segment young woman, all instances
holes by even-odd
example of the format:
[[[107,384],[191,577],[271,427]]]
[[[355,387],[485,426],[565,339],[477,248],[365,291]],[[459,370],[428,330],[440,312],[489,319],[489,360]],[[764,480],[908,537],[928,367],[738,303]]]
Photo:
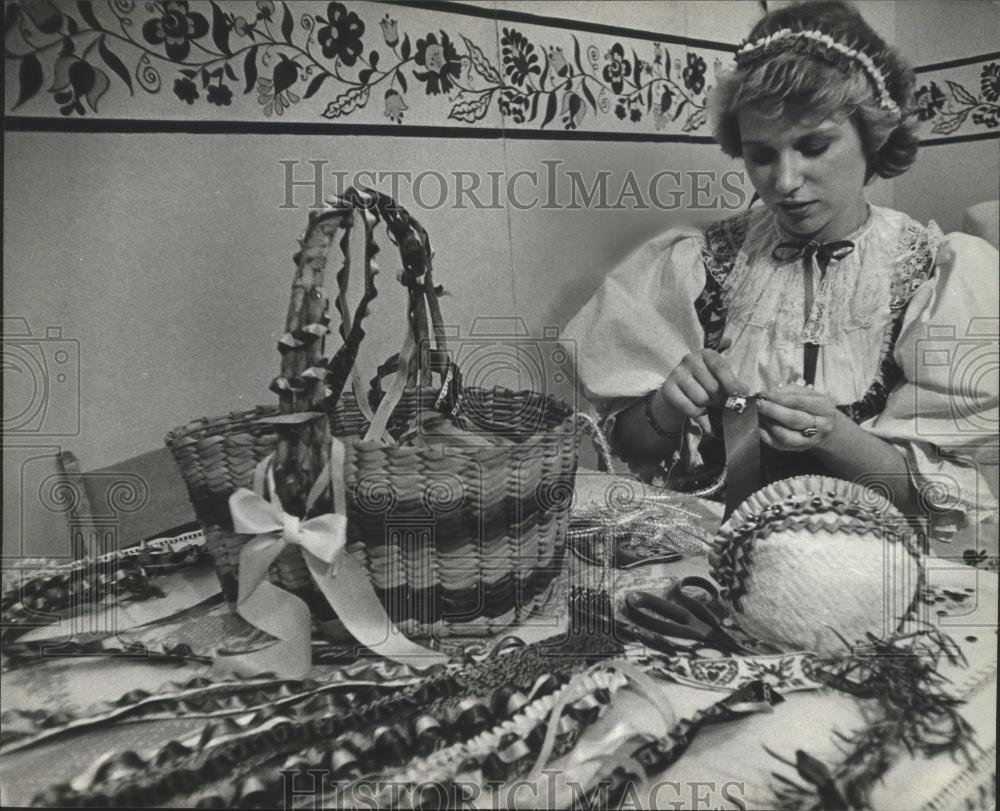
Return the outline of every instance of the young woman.
[[[576,342],[580,380],[602,415],[616,451],[646,480],[658,476],[670,486],[710,475],[722,462],[718,409],[731,394],[757,394],[766,481],[811,471],[879,485],[904,511],[931,511],[938,523],[954,525],[972,512],[994,509],[987,486],[961,449],[984,439],[969,428],[997,421],[996,377],[963,375],[956,365],[929,363],[921,354],[921,340],[947,333],[962,338],[977,318],[996,319],[998,255],[987,242],[961,234],[944,236],[934,222],[924,226],[900,212],[870,205],[864,195],[868,182],[905,173],[917,155],[912,71],[848,3],[823,0],[785,7],[762,18],[737,53],[735,67],[714,90],[716,136],[726,154],[741,158],[762,205],[704,229],[674,229],[647,243],[610,274],[599,291],[568,326],[565,336]]]

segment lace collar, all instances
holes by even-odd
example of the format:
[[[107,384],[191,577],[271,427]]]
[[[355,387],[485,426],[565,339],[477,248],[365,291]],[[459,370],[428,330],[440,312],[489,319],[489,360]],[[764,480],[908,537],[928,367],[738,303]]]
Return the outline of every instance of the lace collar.
[[[723,299],[728,310],[727,319],[735,325],[768,328],[778,343],[799,344],[804,341],[824,344],[849,331],[881,324],[889,314],[890,292],[894,278],[917,262],[932,261],[940,231],[933,222],[925,228],[904,213],[869,204],[869,215],[866,222],[844,237],[854,243],[855,249],[833,265],[818,285],[811,313],[804,318],[805,288],[801,262],[776,260],[772,255],[774,248],[789,237],[779,228],[774,213],[765,209],[747,214],[746,235],[722,284]]]

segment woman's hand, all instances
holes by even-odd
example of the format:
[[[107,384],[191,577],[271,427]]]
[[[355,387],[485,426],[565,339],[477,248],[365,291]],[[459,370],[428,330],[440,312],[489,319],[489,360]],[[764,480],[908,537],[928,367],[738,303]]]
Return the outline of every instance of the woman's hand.
[[[768,445],[779,450],[800,452],[828,447],[833,439],[843,416],[829,396],[808,386],[794,384],[781,386],[763,393],[758,401],[758,412],[760,416],[760,434],[763,441]]]
[[[704,414],[709,406],[721,406],[731,394],[749,394],[749,388],[736,377],[727,359],[718,352],[710,349],[701,349],[690,353],[672,370],[660,388],[660,394],[670,408],[694,419]],[[729,342],[723,342],[719,347],[723,350],[729,346]]]
[[[829,396],[810,387],[792,384],[779,387],[762,393],[758,402],[762,441],[775,448],[786,451],[813,451],[817,460],[833,475],[848,480],[862,481],[867,484],[880,483],[890,492],[893,503],[906,514],[920,515],[923,509],[918,500],[906,459],[893,445],[863,429],[837,408]]]

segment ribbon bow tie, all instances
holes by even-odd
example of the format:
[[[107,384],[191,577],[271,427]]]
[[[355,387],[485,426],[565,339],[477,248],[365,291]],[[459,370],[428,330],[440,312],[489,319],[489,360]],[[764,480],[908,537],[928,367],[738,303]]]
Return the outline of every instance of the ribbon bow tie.
[[[855,245],[851,240],[839,240],[823,243],[811,240],[807,241],[792,241],[780,242],[774,249],[772,253],[773,258],[782,262],[794,261],[804,256],[815,255],[824,266],[834,259],[840,261],[853,252]]]
[[[234,528],[237,533],[271,537],[271,542],[280,546],[286,543],[300,546],[328,566],[339,558],[346,542],[346,516],[334,513],[321,515],[302,521],[297,517],[284,512],[272,491],[272,502],[244,488],[240,488],[230,496],[230,505]]]
[[[302,520],[284,511],[276,492],[271,457],[266,457],[254,471],[254,491],[242,487],[230,495],[229,503],[235,532],[256,536],[242,546],[239,558],[239,590],[236,610],[245,620],[279,640],[277,644],[250,653],[220,654],[216,661],[244,675],[272,671],[284,678],[303,679],[311,666],[311,611],[301,598],[268,582],[268,570],[288,544],[299,547],[313,582],[348,631],[362,644],[385,657],[419,669],[447,662],[449,657],[411,641],[400,633],[384,609],[363,565],[347,552],[347,519],[344,512],[333,512]],[[345,448],[339,440],[331,437],[330,460],[317,477],[306,501],[309,510],[323,492],[332,491],[333,505],[345,511],[347,502],[343,473]]]

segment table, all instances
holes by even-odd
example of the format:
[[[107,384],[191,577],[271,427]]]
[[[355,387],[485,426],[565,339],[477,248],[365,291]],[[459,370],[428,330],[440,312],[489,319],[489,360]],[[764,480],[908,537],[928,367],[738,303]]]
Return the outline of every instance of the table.
[[[773,770],[796,776],[767,753],[765,747],[794,760],[795,750],[802,749],[816,756],[834,758],[836,751],[831,729],[849,732],[864,725],[860,702],[834,691],[787,693],[771,713],[751,715],[731,726],[710,727],[699,735],[682,759],[657,780],[637,785],[635,795],[641,807],[708,808],[770,808]],[[978,599],[965,616],[933,618],[958,641],[968,661],[968,668],[948,667],[943,671],[955,684],[955,692],[967,701],[961,715],[975,728],[982,751],[971,770],[947,757],[901,759],[874,793],[875,809],[938,811],[948,808],[993,808],[996,750],[997,575],[953,564],[932,565],[928,572],[931,584],[957,590],[974,587]],[[607,732],[627,719],[629,731],[644,731],[657,736],[666,732],[662,719],[646,698],[628,691],[617,699],[612,712],[582,736],[581,746],[593,741],[606,741]],[[688,717],[719,698],[717,694],[684,685],[663,683],[660,691],[679,717]],[[704,573],[695,561],[668,566],[677,575]],[[565,764],[556,761],[550,768],[558,769]]]
[[[865,723],[861,703],[841,693],[825,690],[788,693],[772,712],[750,715],[733,724],[710,728],[697,737],[683,758],[659,778],[636,785],[628,798],[640,807],[707,808],[765,808],[771,801],[772,771],[793,775],[764,748],[790,758],[800,748],[822,758],[835,756],[833,729],[847,733]],[[958,641],[968,661],[968,668],[947,668],[957,693],[967,701],[961,712],[975,730],[982,751],[971,766],[947,758],[901,758],[874,793],[875,808],[939,811],[952,808],[989,807],[994,801],[997,635],[997,575],[939,558],[928,560],[929,584],[958,591],[971,588],[975,597],[962,612],[929,618]],[[54,661],[3,675],[2,710],[59,706],[78,710],[96,701],[111,701],[137,687],[151,692],[167,681],[180,681],[210,672],[207,666],[170,667],[138,661],[86,659]],[[5,806],[27,804],[44,785],[67,780],[80,772],[99,754],[112,749],[147,748],[202,728],[203,719],[179,719],[112,726],[0,756],[0,802]],[[570,767],[589,752],[605,751],[625,734],[663,735],[667,727],[655,705],[669,706],[678,718],[687,717],[719,700],[723,692],[658,681],[661,702],[628,688],[617,693],[609,710],[585,732],[572,752],[548,765],[553,770]],[[533,807],[566,798],[567,787],[545,775],[537,783],[506,786],[498,795],[481,795],[476,805],[500,804]],[[622,576],[619,588],[652,587],[669,579],[708,572],[706,557],[690,556],[674,563],[647,566]],[[600,498],[610,480],[592,471],[581,471],[577,488],[578,504]],[[529,642],[559,631],[550,621],[516,631]],[[575,577],[594,578],[600,573],[577,568]],[[317,667],[316,676],[321,679],[325,669]]]

